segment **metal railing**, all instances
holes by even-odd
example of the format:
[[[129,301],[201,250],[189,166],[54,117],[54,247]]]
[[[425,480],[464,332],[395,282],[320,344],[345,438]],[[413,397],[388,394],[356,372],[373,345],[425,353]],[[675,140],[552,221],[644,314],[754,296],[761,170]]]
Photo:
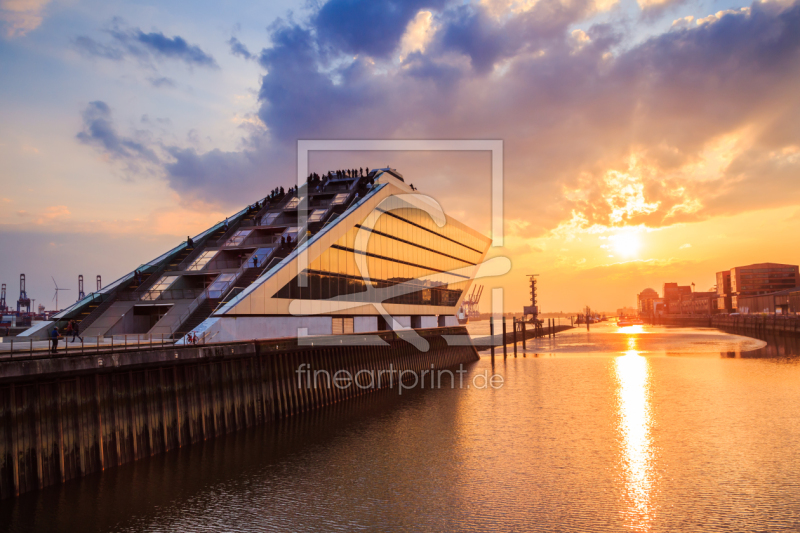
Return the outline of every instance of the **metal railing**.
[[[59,338],[56,350],[52,351],[52,339],[38,340],[28,339],[27,343],[13,338],[9,343],[0,343],[0,361],[4,361],[47,357],[72,356],[110,352],[131,351],[140,351],[147,348],[161,347],[175,343],[170,335],[132,334],[119,335],[88,337],[81,337],[79,342],[71,342],[68,335]]]
[[[204,289],[196,288],[198,289],[176,289],[137,291],[131,291],[120,293],[117,298],[118,301],[144,301],[165,300],[188,299],[195,299]]]
[[[170,328],[170,337],[174,337],[175,333],[189,318],[196,309],[199,308],[202,303],[207,300],[209,296],[209,290],[204,290],[189,306],[185,312],[181,314],[174,327]]]

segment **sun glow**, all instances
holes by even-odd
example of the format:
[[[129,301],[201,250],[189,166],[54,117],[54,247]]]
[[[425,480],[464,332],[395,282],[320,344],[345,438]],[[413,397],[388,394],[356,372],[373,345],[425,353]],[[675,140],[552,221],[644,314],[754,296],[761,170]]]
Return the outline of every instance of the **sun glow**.
[[[608,237],[611,248],[615,253],[624,258],[634,258],[638,256],[642,243],[638,232],[628,231],[624,231]]]

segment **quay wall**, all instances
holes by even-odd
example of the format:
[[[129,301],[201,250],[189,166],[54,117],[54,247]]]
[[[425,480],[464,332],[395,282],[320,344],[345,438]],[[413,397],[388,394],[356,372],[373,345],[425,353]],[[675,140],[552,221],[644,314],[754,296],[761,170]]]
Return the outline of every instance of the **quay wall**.
[[[0,497],[9,498],[249,427],[264,424],[371,392],[368,374],[357,375],[360,370],[411,370],[418,374],[425,370],[449,368],[478,360],[479,356],[471,343],[449,346],[444,336],[467,335],[464,327],[415,330],[429,345],[428,351],[420,351],[397,332],[382,332],[371,335],[384,341],[371,345],[347,345],[348,336],[329,338],[324,346],[299,345],[296,338],[200,346],[179,346],[126,353],[104,353],[0,362]],[[341,369],[356,377],[361,387],[338,388],[325,379],[319,379],[317,388],[308,380],[298,380],[297,369],[304,363],[314,370],[326,370],[332,376]]]
[[[800,317],[796,316],[764,315],[741,315],[737,316],[723,315],[661,315],[663,316],[644,318],[646,322],[653,324],[688,327],[712,327],[743,334],[772,334],[779,335],[800,336]]]

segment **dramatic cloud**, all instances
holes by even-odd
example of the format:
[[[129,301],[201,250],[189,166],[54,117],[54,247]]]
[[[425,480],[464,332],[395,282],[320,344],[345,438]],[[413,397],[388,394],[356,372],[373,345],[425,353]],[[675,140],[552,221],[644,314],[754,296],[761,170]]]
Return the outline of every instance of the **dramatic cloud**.
[[[265,167],[286,180],[292,174],[295,142],[302,138],[500,138],[505,142],[506,215],[531,222],[526,231],[535,236],[556,228],[582,230],[630,225],[660,226],[800,202],[796,179],[800,166],[800,99],[800,5],[771,2],[753,4],[750,8],[682,21],[667,32],[634,44],[620,21],[574,28],[610,5],[586,1],[541,0],[499,13],[497,4],[453,5],[424,1],[378,3],[349,0],[331,0],[305,22],[280,22],[271,27],[271,45],[258,55],[259,64],[266,70],[260,86],[258,116],[267,129],[252,134],[244,151],[198,153],[191,149],[171,147],[167,151],[172,160],[163,168],[170,185],[216,202],[231,198],[231,180],[260,189]],[[468,205],[486,175],[468,170],[459,176],[459,186],[444,191],[456,205]],[[432,171],[421,166],[410,171],[428,177]],[[230,40],[234,54],[241,42]],[[436,189],[438,182],[431,179],[427,189]]]
[[[133,57],[146,62],[155,59],[162,59],[166,58],[179,60],[191,66],[219,68],[213,57],[195,45],[190,45],[186,40],[179,36],[169,38],[160,32],[145,33],[137,28],[125,28],[119,20],[113,20],[111,29],[106,32],[112,37],[112,41],[107,44],[101,43],[87,36],[80,36],[75,39],[74,44],[84,55],[114,60],[121,60],[127,57]]]
[[[88,104],[82,115],[84,124],[83,130],[76,135],[80,142],[93,146],[111,158],[125,161],[136,168],[139,162],[158,163],[159,159],[151,148],[147,147],[144,143],[127,137],[120,136],[117,132],[112,121],[110,109],[106,103],[101,101],[95,101]]]
[[[247,60],[255,59],[254,55],[250,53],[246,46],[242,43],[235,37],[231,37],[231,39],[226,43],[230,45],[232,54],[238,56],[242,57]]]
[[[446,0],[388,0],[377,2],[370,0],[330,0],[322,6],[314,18],[313,23],[321,45],[332,49],[334,53],[364,54],[384,59],[394,52],[408,24],[420,10],[431,9],[442,9]]]
[[[44,9],[51,0],[0,0],[0,19],[8,37],[13,37],[22,36],[38,27],[42,22]]]

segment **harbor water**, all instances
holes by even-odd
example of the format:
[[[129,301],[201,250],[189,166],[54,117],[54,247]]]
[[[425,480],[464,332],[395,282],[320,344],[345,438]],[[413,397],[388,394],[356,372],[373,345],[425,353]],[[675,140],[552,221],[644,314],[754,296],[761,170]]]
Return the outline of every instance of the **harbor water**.
[[[527,342],[527,349],[505,360],[499,348],[493,367],[487,350],[452,389],[448,379],[441,388],[371,393],[268,426],[256,427],[0,502],[0,531],[490,531],[796,531],[800,529],[800,361],[795,339],[760,340],[707,329],[636,326],[628,328],[602,323]],[[474,336],[489,334],[486,322],[468,326]],[[502,376],[502,385],[487,386],[485,376]]]

